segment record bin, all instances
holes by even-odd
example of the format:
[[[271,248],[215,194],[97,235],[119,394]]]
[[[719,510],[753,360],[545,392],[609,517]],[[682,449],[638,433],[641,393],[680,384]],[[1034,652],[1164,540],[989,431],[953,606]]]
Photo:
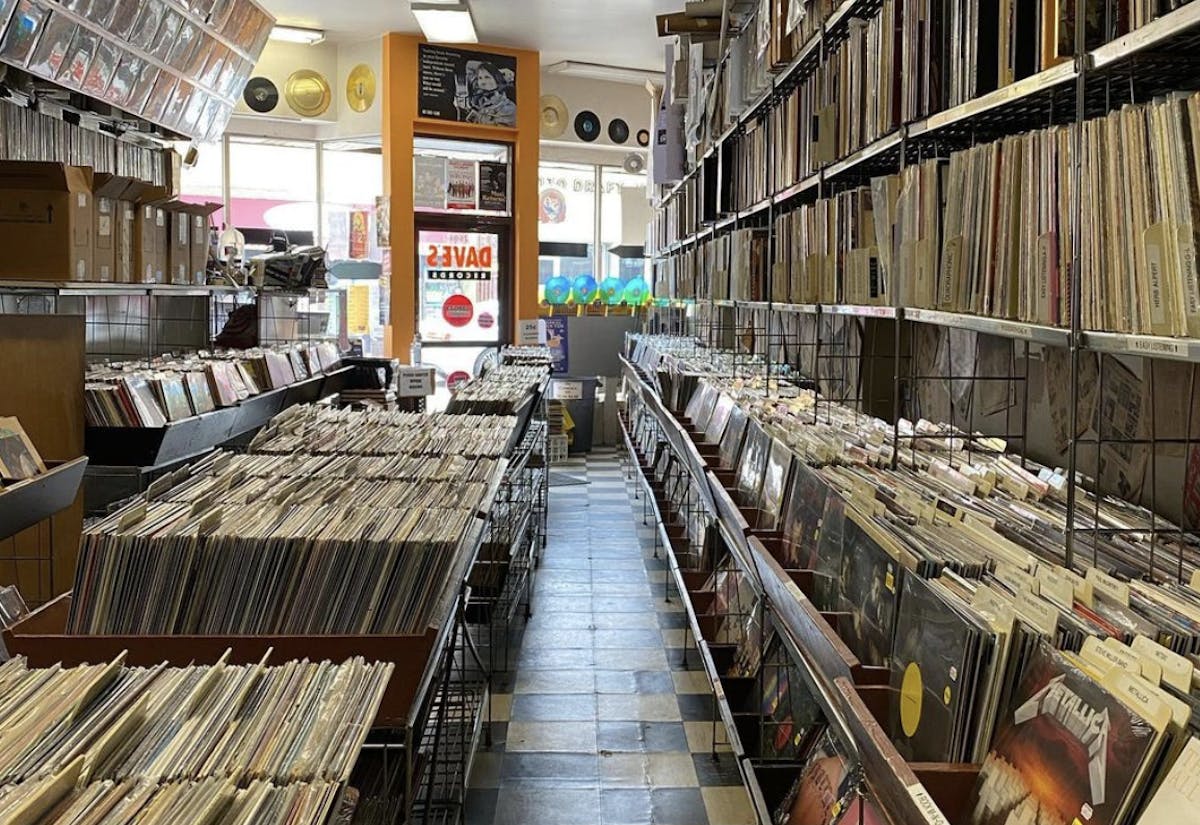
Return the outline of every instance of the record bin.
[[[967,799],[980,769],[978,765],[946,763],[907,763],[892,744],[885,727],[896,692],[888,685],[888,669],[863,665],[838,634],[838,627],[849,615],[820,611],[810,598],[815,572],[785,569],[779,560],[781,536],[776,532],[755,530],[743,509],[735,502],[734,479],[722,469],[709,467],[713,517],[735,563],[759,585],[773,622],[793,654],[793,658],[818,687],[819,701],[863,768],[869,790],[894,825],[943,825],[965,821]],[[678,592],[683,596],[686,615],[708,677],[712,683],[719,716],[728,729],[730,742],[761,822],[771,821],[772,812],[797,774],[798,765],[760,761],[753,753],[758,743],[753,714],[743,711],[755,681],[723,675],[731,653],[728,646],[713,643],[716,616],[706,614],[714,595],[701,589],[709,573],[682,569],[677,558],[678,543],[667,536],[673,510],[654,474],[652,457],[640,454],[626,417],[624,439],[639,486],[645,491]],[[630,395],[642,397],[654,415],[666,448],[676,450],[676,440],[667,435],[672,430],[692,439],[680,413],[667,411],[637,367],[625,360]]]
[[[51,464],[48,471],[31,479],[0,489],[0,540],[8,538],[29,528],[67,508],[75,501],[88,463],[87,456],[70,461]]]

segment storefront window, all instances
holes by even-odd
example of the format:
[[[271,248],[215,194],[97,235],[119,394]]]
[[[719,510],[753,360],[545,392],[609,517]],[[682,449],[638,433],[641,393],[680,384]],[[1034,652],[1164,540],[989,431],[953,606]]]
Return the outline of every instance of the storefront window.
[[[261,230],[284,233],[292,244],[317,242],[318,227],[317,186],[317,144],[309,142],[266,140],[238,137],[229,141],[231,208],[233,224],[242,231]]]
[[[650,213],[646,197],[646,178],[644,174],[631,174],[615,168],[565,164],[545,163],[540,166],[539,197],[539,297],[550,304],[606,302],[642,303],[649,298],[649,267],[644,255],[645,232]]]
[[[187,203],[217,203],[224,204],[224,148],[222,142],[197,145],[197,161],[193,166],[183,168],[181,178],[181,193],[180,200]],[[211,222],[214,226],[221,227],[225,219],[223,208],[212,215]]]
[[[376,200],[382,191],[383,170],[382,153],[378,145],[341,143],[322,147],[323,192],[322,215],[324,223],[322,241],[330,261],[352,260],[380,262],[382,258],[376,231]]]
[[[616,168],[603,167],[601,171],[601,240],[604,252],[604,278],[601,283],[602,297],[612,303],[640,304],[649,300],[651,279],[649,262],[645,255],[645,238],[651,212],[647,198],[646,177],[644,173],[632,174]]]

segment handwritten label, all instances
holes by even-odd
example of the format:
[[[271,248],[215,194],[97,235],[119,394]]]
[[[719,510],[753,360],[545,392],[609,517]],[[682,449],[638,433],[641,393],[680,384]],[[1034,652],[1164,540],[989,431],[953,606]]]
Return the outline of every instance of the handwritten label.
[[[915,783],[907,788],[908,793],[924,818],[925,822],[931,825],[951,825],[929,795],[927,790],[919,783]]]
[[[401,370],[398,376],[399,396],[406,398],[432,396],[435,391],[435,385],[434,370],[425,368],[407,368]]]

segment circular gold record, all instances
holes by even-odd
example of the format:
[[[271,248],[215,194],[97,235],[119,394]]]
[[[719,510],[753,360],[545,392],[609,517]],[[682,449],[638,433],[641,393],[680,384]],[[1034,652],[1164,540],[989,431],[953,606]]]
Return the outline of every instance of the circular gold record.
[[[349,105],[353,111],[361,113],[368,111],[372,105],[376,94],[376,78],[372,69],[367,64],[359,64],[353,68],[348,77],[347,82],[346,92]]]
[[[562,99],[554,95],[545,95],[540,98],[540,124],[541,138],[556,138],[563,135],[568,125],[568,110]]]
[[[285,88],[285,97],[292,110],[304,117],[318,117],[327,111],[332,101],[331,89],[326,79],[319,73],[310,69],[302,69],[295,72],[288,78]]]

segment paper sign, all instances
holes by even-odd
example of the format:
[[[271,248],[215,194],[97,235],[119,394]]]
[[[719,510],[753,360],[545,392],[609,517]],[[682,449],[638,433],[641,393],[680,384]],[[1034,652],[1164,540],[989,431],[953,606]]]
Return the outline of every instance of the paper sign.
[[[403,398],[422,397],[432,396],[435,391],[435,371],[431,368],[402,368],[398,374],[399,396]]]
[[[556,400],[565,401],[571,401],[582,400],[583,396],[583,386],[582,382],[574,381],[559,381],[555,383],[555,396]]]
[[[521,346],[536,346],[541,344],[541,339],[538,320],[519,320],[517,326],[517,344]]]

